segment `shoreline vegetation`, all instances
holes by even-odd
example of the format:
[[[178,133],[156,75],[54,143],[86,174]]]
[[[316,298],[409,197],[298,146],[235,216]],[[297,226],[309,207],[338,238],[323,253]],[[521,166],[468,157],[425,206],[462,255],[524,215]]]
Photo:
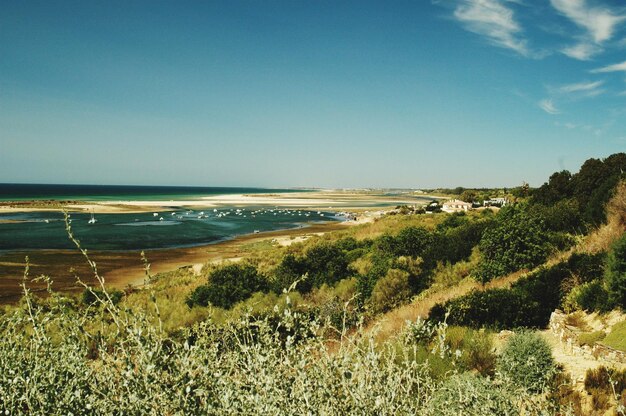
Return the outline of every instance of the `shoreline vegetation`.
[[[397,205],[423,203],[432,197],[421,194],[382,195],[377,191],[315,190],[316,191],[282,193],[215,195],[194,199],[178,200],[114,201],[40,200],[18,201],[0,201],[0,213],[14,213],[34,211],[79,212],[101,214],[143,213],[157,211],[165,212],[180,209],[200,209],[229,207],[278,206],[286,208],[311,209],[330,209],[354,212],[356,220],[308,224],[303,227],[247,234],[209,244],[190,247],[146,250],[146,255],[154,273],[163,273],[186,267],[198,270],[207,262],[237,261],[247,254],[242,247],[267,240],[279,245],[286,245],[305,240],[313,236],[372,221]],[[76,275],[89,276],[89,268],[78,251],[73,249],[59,250],[45,250],[12,250],[0,253],[0,304],[17,302],[22,294],[21,282],[26,265],[25,258],[29,257],[31,275],[45,274],[53,278],[55,291],[76,292],[83,289],[76,281]],[[121,251],[107,251],[89,250],[90,255],[97,264],[109,287],[120,289],[143,286],[145,274],[139,250]],[[28,287],[36,293],[45,293],[46,285],[42,282],[31,282]],[[87,278],[88,283],[96,283]],[[443,198],[439,196],[431,199]]]
[[[485,207],[454,213],[439,213],[436,206],[362,206],[355,221],[243,237],[228,243],[212,245],[214,259],[160,273],[157,250],[136,257],[137,272],[145,274],[145,286],[117,289],[104,279],[108,260],[86,251],[74,237],[69,217],[64,217],[68,236],[78,249],[76,260],[85,263],[77,274],[82,293],[58,292],[50,278],[35,277],[47,296],[32,292],[26,284],[40,265],[33,257],[27,265],[23,282],[23,296],[17,304],[0,306],[0,335],[8,342],[0,343],[0,405],[23,414],[45,414],[92,409],[103,413],[170,414],[415,414],[433,416],[542,415],[595,416],[626,413],[626,350],[622,342],[626,320],[626,154],[620,153],[603,160],[589,159],[577,173],[557,172],[540,188],[518,187],[503,195],[504,191],[455,190],[453,194],[476,203],[492,192],[491,200],[507,198],[501,209]],[[551,325],[556,310],[568,327],[567,337]],[[594,348],[601,348],[606,356],[593,356]],[[596,321],[594,314],[613,317]]]

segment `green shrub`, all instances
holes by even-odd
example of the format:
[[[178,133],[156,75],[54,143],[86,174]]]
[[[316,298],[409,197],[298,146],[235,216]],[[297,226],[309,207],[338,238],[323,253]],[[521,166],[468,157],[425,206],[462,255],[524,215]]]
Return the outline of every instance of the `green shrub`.
[[[467,373],[459,374],[452,376],[439,387],[430,402],[427,414],[435,416],[456,416],[460,415],[475,416],[481,416],[500,415],[504,416],[521,414],[516,404],[515,396],[492,383],[489,379]]]
[[[539,393],[545,390],[552,378],[556,373],[556,368],[550,347],[544,339],[538,334],[531,332],[522,332],[514,335],[509,339],[502,352],[497,364],[497,371],[503,377],[511,381],[516,385],[525,389],[533,393]]]
[[[626,352],[626,321],[622,321],[617,323],[612,326],[610,331],[607,335],[605,339],[603,340],[603,344],[622,351]]]
[[[563,302],[563,308],[567,313],[577,310],[583,310],[604,312],[611,309],[609,303],[608,298],[609,294],[604,287],[603,283],[599,279],[594,281],[582,284],[574,288],[565,298]]]
[[[85,305],[92,305],[98,303],[98,298],[103,299],[105,298],[105,294],[102,290],[90,288],[85,288],[82,294],[82,303]],[[111,299],[113,304],[117,305],[121,301],[124,296],[124,292],[119,290],[112,290],[107,292]]]
[[[482,291],[473,291],[468,294],[435,306],[431,309],[430,318],[436,320],[442,320],[446,312],[449,311],[448,322],[452,325],[469,326],[475,328],[488,327],[496,329],[506,329],[518,327],[545,327],[548,323],[551,312],[560,305],[562,293],[560,288],[562,281],[569,276],[569,271],[562,263],[548,268],[543,268],[519,280],[508,289],[490,289]]]
[[[296,288],[300,293],[308,293],[314,288],[326,284],[333,284],[350,276],[349,262],[356,260],[355,255],[362,255],[354,239],[347,238],[338,241],[335,245],[324,241],[309,248],[303,256],[296,256],[292,254],[285,255],[273,273],[274,277],[271,286],[274,293],[280,293],[284,290],[290,288],[293,283],[298,281]],[[303,279],[306,274],[307,278]]]
[[[452,354],[456,355],[457,349],[461,355],[458,358],[459,363],[464,370],[474,370],[484,376],[493,376],[497,357],[494,351],[493,340],[491,334],[483,330],[477,331],[467,327],[449,326],[446,332],[446,342]]]
[[[600,330],[601,331],[597,331],[581,333],[578,337],[578,344],[583,345],[593,346],[597,342],[603,340],[607,334],[605,332]]]
[[[606,264],[605,280],[607,289],[609,294],[609,302],[613,305],[626,309],[626,233],[624,233],[621,238],[614,243],[609,252]]]
[[[526,206],[509,206],[504,208],[499,212],[495,223],[484,231],[479,246],[483,257],[478,274],[479,279],[484,282],[521,269],[530,269],[544,262],[550,251],[550,246],[548,242],[548,235],[543,226],[541,220],[527,212],[530,209]]]
[[[390,269],[387,274],[376,283],[372,291],[370,302],[373,313],[378,313],[385,312],[396,307],[410,299],[412,293],[409,283],[409,273],[396,269]]]
[[[606,252],[594,253],[596,254],[586,253],[573,253],[567,261],[567,265],[573,275],[577,276],[581,283],[585,283],[602,278],[604,270],[604,264],[606,260]]]
[[[253,266],[246,264],[230,264],[214,270],[209,274],[207,285],[200,286],[193,291],[189,296],[186,303],[191,307],[194,305],[207,306],[208,304],[227,309],[231,307],[236,303],[244,300],[250,297],[254,292],[263,292],[269,290],[269,285],[265,277],[259,274]]]

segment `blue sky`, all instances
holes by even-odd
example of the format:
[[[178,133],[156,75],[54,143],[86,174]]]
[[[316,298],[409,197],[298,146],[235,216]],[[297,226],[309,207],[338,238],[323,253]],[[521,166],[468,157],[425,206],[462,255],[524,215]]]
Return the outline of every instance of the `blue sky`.
[[[2,1],[0,9],[0,182],[241,186],[372,187],[515,186],[525,181],[538,186],[555,170],[577,170],[584,160],[626,150],[626,4],[616,0],[584,0],[328,1],[229,1],[58,1]]]

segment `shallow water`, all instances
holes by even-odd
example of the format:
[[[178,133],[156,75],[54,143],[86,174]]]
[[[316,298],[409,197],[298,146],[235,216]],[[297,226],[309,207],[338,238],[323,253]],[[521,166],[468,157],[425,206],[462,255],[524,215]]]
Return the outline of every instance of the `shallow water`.
[[[92,250],[143,250],[197,246],[229,239],[241,235],[274,230],[304,227],[309,223],[341,220],[332,213],[291,209],[245,208],[232,207],[215,210],[179,210],[170,212],[107,214],[95,214],[95,224],[88,224],[92,214],[81,214],[71,213],[70,218],[72,231],[83,247]],[[75,247],[68,237],[63,214],[58,212],[24,212],[0,214],[0,250],[57,249],[70,249]]]

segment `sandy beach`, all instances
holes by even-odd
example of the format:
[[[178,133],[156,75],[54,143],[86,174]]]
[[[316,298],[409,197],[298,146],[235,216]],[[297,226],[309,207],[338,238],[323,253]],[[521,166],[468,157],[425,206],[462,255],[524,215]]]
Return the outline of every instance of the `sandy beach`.
[[[136,213],[156,211],[170,211],[180,209],[191,209],[218,208],[226,206],[264,206],[307,209],[356,210],[362,210],[379,206],[385,207],[399,205],[410,205],[423,203],[427,200],[438,198],[420,194],[408,194],[386,195],[374,192],[343,190],[322,190],[318,191],[262,194],[244,194],[208,196],[195,199],[177,200],[127,200],[94,202],[90,201],[0,201],[0,213],[8,213],[34,211],[60,211],[106,213]]]

